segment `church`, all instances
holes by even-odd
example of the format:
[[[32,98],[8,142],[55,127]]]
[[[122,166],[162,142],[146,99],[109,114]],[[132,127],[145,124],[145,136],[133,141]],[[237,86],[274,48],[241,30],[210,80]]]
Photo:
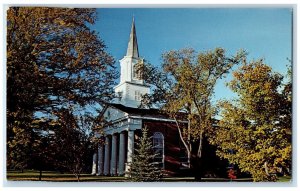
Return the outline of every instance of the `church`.
[[[189,167],[188,160],[184,146],[182,145],[178,131],[174,121],[167,116],[160,113],[155,109],[142,109],[138,108],[141,103],[141,96],[150,92],[150,86],[145,83],[143,79],[140,78],[135,70],[135,65],[143,60],[139,55],[137,38],[134,19],[133,18],[131,29],[126,55],[120,60],[120,81],[118,85],[114,87],[115,92],[119,98],[115,103],[110,103],[105,109],[103,115],[106,122],[104,129],[104,136],[102,137],[105,141],[105,145],[99,145],[97,152],[93,156],[92,174],[96,175],[113,176],[124,176],[132,160],[132,155],[135,149],[135,144],[141,134],[141,129],[146,127],[153,142],[153,148],[154,152],[159,154],[154,159],[162,169],[165,175],[170,176],[179,176],[189,171]]]

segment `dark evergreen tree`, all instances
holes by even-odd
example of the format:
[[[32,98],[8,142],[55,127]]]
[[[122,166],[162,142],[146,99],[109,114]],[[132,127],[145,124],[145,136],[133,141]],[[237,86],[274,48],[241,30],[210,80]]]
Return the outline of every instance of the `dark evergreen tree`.
[[[155,157],[157,155],[153,153],[151,137],[148,137],[148,132],[147,128],[143,128],[145,129],[142,129],[142,136],[137,144],[137,149],[135,149],[135,152],[133,156],[132,161],[128,175],[130,181],[139,182],[146,182],[159,181],[162,177],[162,173],[157,163],[153,162]]]

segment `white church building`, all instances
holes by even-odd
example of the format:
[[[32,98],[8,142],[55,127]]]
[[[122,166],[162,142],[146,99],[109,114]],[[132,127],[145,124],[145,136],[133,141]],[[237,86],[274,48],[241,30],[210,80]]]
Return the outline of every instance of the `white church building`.
[[[138,109],[141,102],[141,95],[150,93],[150,86],[145,83],[143,79],[139,78],[134,66],[139,62],[144,62],[139,54],[135,23],[133,19],[126,55],[120,61],[121,70],[120,83],[114,89],[116,93],[120,98],[117,103],[110,103],[105,109],[103,116],[106,122],[105,125],[103,138],[106,144],[99,144],[98,150],[93,156],[92,174],[96,175],[123,176],[128,168],[131,161],[134,150],[135,144],[141,134],[141,129],[147,127],[152,138],[153,142],[153,148],[154,152],[158,153],[155,160],[167,175],[174,176],[188,170],[187,158],[185,150],[180,140],[174,121],[166,116],[161,114],[155,109]]]

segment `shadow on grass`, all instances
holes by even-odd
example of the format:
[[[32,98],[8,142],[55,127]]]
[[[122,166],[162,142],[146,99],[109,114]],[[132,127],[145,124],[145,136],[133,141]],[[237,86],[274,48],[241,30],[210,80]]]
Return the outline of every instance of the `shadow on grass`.
[[[39,171],[28,170],[23,172],[19,171],[7,171],[7,180],[10,181],[39,181]],[[42,176],[42,180],[40,181],[61,182],[77,182],[77,181],[76,177],[72,174],[67,173],[63,174],[58,172],[48,171],[43,171]],[[83,174],[81,175],[80,176],[80,182],[129,182],[128,178],[116,176],[97,176],[89,174]],[[202,178],[202,182],[252,182],[254,181],[250,178],[243,178],[232,180],[224,178]],[[193,177],[166,177],[161,180],[161,182],[196,182]],[[291,181],[291,177],[280,177],[278,181],[279,182],[287,182]]]

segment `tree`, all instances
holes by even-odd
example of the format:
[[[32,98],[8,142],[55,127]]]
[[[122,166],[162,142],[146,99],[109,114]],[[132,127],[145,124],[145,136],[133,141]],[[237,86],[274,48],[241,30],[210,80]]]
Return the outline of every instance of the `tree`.
[[[82,107],[82,108],[95,106],[100,107],[105,102],[110,100],[113,96],[113,86],[116,73],[114,69],[114,60],[105,50],[105,45],[98,37],[95,31],[91,31],[88,25],[94,24],[96,17],[96,13],[95,9],[91,9],[36,7],[10,7],[7,12],[7,151],[8,167],[15,167],[23,161],[26,161],[26,156],[30,158],[30,152],[33,152],[32,147],[32,142],[38,131],[49,132],[48,125],[43,126],[47,129],[40,128],[35,129],[34,121],[42,119],[46,121],[51,121],[57,118],[61,108]],[[22,168],[26,166],[22,164]]]
[[[91,137],[87,131],[88,128],[85,125],[83,121],[79,122],[69,110],[64,110],[59,113],[59,117],[55,124],[56,128],[52,133],[50,140],[50,149],[54,155],[52,155],[50,160],[52,160],[56,168],[61,169],[66,169],[74,174],[78,181],[80,181],[80,175],[83,172],[87,172],[87,166],[90,166],[90,160],[92,153],[93,149],[91,149],[92,146]]]
[[[30,156],[30,160],[28,163],[30,168],[39,170],[39,179],[41,182],[42,178],[42,172],[48,170],[53,170],[54,168],[53,160],[52,160],[54,155],[55,155],[52,148],[50,146],[50,137],[46,135],[43,135],[43,133],[36,133],[35,138],[32,144],[32,152]],[[25,159],[29,157],[27,156],[23,157],[25,158]]]
[[[201,164],[203,139],[208,136],[213,124],[214,109],[211,103],[211,99],[213,95],[215,85],[218,79],[222,78],[225,74],[229,72],[231,68],[241,62],[245,56],[245,52],[241,51],[232,57],[226,57],[224,48],[216,48],[215,50],[197,54],[194,49],[185,49],[177,51],[169,51],[162,55],[163,61],[162,65],[163,71],[146,65],[142,67],[146,72],[143,73],[147,82],[153,85],[153,94],[143,96],[143,104],[148,107],[158,107],[176,121],[176,123],[181,140],[187,151],[191,166],[194,170],[195,179],[200,180],[202,175],[202,168],[203,164]],[[197,150],[194,151],[192,145],[197,144]],[[186,120],[188,124],[181,123]]]
[[[132,162],[130,165],[130,169],[128,173],[129,179],[130,180],[136,182],[147,182],[158,181],[161,179],[162,175],[161,170],[158,166],[154,161],[156,155],[157,154],[153,153],[152,147],[152,143],[151,138],[148,137],[148,132],[147,128],[143,128],[142,131],[142,136],[139,141],[137,145],[137,149],[135,149],[135,152],[132,157]]]
[[[220,109],[220,120],[217,127],[214,128],[215,136],[210,140],[212,144],[217,145],[217,155],[223,158],[228,159],[230,163],[237,164],[241,171],[250,173],[255,181],[273,181],[277,178],[273,175],[283,168],[290,168],[291,156],[291,105],[286,104],[286,98],[279,90],[283,78],[280,74],[272,72],[272,68],[263,63],[263,59],[258,61],[254,61],[244,65],[233,73],[233,80],[229,83],[229,87],[238,95],[237,99],[232,101],[224,100],[219,103]]]

